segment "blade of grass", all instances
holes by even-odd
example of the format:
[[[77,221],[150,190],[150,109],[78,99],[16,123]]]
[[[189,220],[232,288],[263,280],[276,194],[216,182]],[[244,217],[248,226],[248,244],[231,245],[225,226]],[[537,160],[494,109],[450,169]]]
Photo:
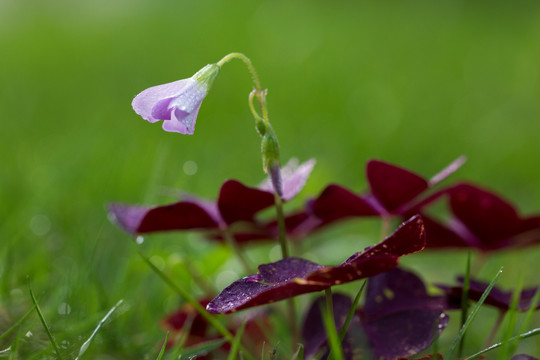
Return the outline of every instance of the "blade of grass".
[[[166,350],[169,334],[169,332],[167,332],[164,339],[163,344],[156,360],[161,360],[165,352],[165,348]]]
[[[502,266],[488,286],[477,303],[476,303],[464,324],[461,328],[448,351],[443,356],[444,359],[451,358],[453,352],[470,325],[476,316],[480,308],[491,291],[502,271]]]
[[[34,310],[34,307],[33,307],[30,309],[15,323],[3,333],[0,336],[0,340],[1,340],[8,335],[26,320],[29,316]]]
[[[326,309],[321,309],[321,313],[328,340],[330,350],[329,354],[328,359],[344,360],[341,344],[337,331],[335,324],[334,313],[333,308],[332,293],[331,288],[325,289],[326,301]]]
[[[181,357],[182,359],[186,358],[190,358],[194,356],[199,355],[205,354],[219,347],[228,341],[225,339],[218,339],[216,340],[212,340],[201,343],[185,349],[182,353]]]
[[[48,325],[47,324],[45,319],[42,313],[36,298],[34,294],[30,285],[28,283],[28,286],[31,298],[34,305],[34,307],[46,332],[50,342],[56,354],[58,359],[61,360],[63,359],[60,353],[59,348],[55,341]]]
[[[533,336],[540,335],[540,328],[535,328],[537,329],[534,329],[516,336],[509,339],[509,342],[518,341],[520,341]],[[502,346],[503,344],[502,342],[493,345],[467,357],[463,358],[463,360],[471,360],[476,358],[480,356],[485,353]]]
[[[524,333],[526,328],[529,326],[530,322],[532,319],[533,314],[535,311],[537,307],[540,302],[540,286],[535,293],[535,294],[532,299],[529,307],[519,328],[518,334],[519,333]]]
[[[234,360],[238,351],[238,348],[240,344],[241,338],[242,338],[245,327],[247,320],[243,321],[236,335],[230,351],[229,353],[228,360]]]
[[[140,251],[139,254],[144,261],[168,286],[183,298],[209,323],[231,344],[234,342],[234,336],[211,314],[186,290],[173,281],[171,278],[162,271],[145,256]],[[247,358],[254,360],[254,357],[249,354],[245,348],[240,344],[240,349]]]
[[[354,299],[346,319],[339,333],[339,338],[340,344],[342,343],[344,339],[351,321],[356,312],[357,307],[360,300],[361,295],[364,289],[367,282],[368,281],[364,281],[361,286]]]
[[[516,286],[512,295],[510,307],[506,317],[508,319],[505,330],[502,340],[503,345],[501,350],[498,354],[497,359],[499,360],[510,359],[513,351],[514,346],[510,342],[509,344],[509,339],[513,336],[516,326],[517,311],[518,303],[520,299],[523,285],[523,278],[521,274],[518,276],[518,280]]]
[[[304,348],[303,344],[298,344],[298,348],[297,350],[293,355],[291,359],[292,360],[300,360],[304,359]]]
[[[109,318],[113,313],[113,312],[117,310],[119,306],[124,302],[121,298],[108,312],[99,322],[98,324],[88,339],[82,344],[78,355],[75,359],[75,360],[79,360],[84,353],[85,353],[92,342],[96,335],[103,325]]]
[[[463,284],[463,288],[461,302],[461,327],[463,327],[466,321],[468,313],[468,309],[469,305],[468,295],[470,284],[470,278],[471,256],[471,251],[468,251],[465,275]],[[461,357],[464,345],[465,339],[464,334],[459,343],[458,357]]]

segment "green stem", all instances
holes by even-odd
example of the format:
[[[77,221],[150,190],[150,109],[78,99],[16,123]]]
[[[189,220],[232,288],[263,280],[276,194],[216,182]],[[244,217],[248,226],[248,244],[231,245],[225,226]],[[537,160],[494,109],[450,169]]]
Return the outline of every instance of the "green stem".
[[[333,359],[340,360],[344,360],[341,344],[339,340],[339,336],[336,329],[333,305],[332,292],[331,288],[327,288],[325,291],[326,309],[326,313],[323,319],[326,319],[325,324],[326,329],[328,338],[328,342],[330,347],[330,352],[327,360]]]
[[[233,236],[228,228],[223,228],[221,232],[224,238],[227,243],[233,250],[235,254],[247,273],[251,274],[254,272],[249,262],[245,256],[242,249],[241,249]]]
[[[282,253],[282,257],[285,258],[289,257],[288,244],[287,246],[286,231],[284,218],[283,207],[283,203],[281,197],[276,193],[274,194],[275,200],[276,214],[278,225],[278,231],[279,229],[278,237],[281,248]]]
[[[257,98],[259,103],[262,115],[262,118],[267,127],[270,127],[267,104],[266,99],[266,90],[263,90],[257,73],[251,61],[248,57],[241,53],[234,52],[227,55],[220,60],[217,64],[220,68],[226,63],[234,59],[238,59],[244,62],[250,72],[254,87],[255,91],[253,93]],[[252,106],[252,97],[250,94],[250,107],[254,113]],[[257,118],[260,116],[257,116],[253,115]]]
[[[58,346],[45,319],[30,285],[28,285],[29,290],[34,307],[36,311],[44,329],[54,350],[58,359],[58,360],[62,360],[62,357]]]
[[[470,282],[471,255],[471,253],[469,250],[467,257],[465,276],[463,284],[462,296],[461,301],[461,327],[463,327],[467,319],[469,302],[468,297]],[[458,352],[458,356],[461,357],[464,345],[465,336],[463,336],[459,343]]]
[[[254,86],[257,91],[262,91],[262,87],[257,73],[250,59],[245,55],[238,52],[234,52],[227,55],[217,62],[217,64],[220,68],[226,63],[234,59],[238,59],[243,61],[246,65],[251,74],[252,79]]]

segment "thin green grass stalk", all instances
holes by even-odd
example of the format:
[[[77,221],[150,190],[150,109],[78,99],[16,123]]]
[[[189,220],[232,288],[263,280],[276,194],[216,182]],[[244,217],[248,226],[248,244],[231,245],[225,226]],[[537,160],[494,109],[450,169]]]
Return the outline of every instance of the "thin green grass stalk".
[[[98,324],[88,339],[83,343],[75,360],[79,360],[86,351],[103,325],[118,308],[123,302],[121,298],[107,313],[99,322]]]
[[[467,319],[464,324],[461,328],[453,342],[451,346],[442,358],[446,359],[451,358],[453,352],[458,344],[461,340],[468,328],[476,316],[480,308],[491,291],[499,277],[502,272],[502,266],[490,283],[487,288],[484,292],[479,300],[473,308]]]
[[[298,344],[298,348],[297,351],[293,355],[291,359],[292,360],[303,360],[304,358],[304,348],[303,344]]]
[[[531,301],[529,309],[528,309],[520,326],[519,329],[518,333],[524,333],[526,328],[528,328],[529,325],[532,319],[532,317],[537,307],[540,302],[540,288],[538,288],[533,297]]]
[[[326,305],[325,309],[321,309],[321,312],[323,321],[327,335],[330,350],[329,353],[328,360],[332,359],[339,360],[344,360],[344,358],[341,345],[335,324],[334,313],[333,308],[332,293],[331,288],[325,289]]]
[[[510,342],[509,344],[509,339],[514,336],[514,332],[516,327],[517,309],[520,298],[523,285],[523,278],[521,274],[520,274],[515,288],[512,296],[510,308],[506,315],[508,320],[502,340],[503,345],[501,351],[500,350],[496,359],[501,360],[509,359],[511,356],[514,348]]]
[[[3,333],[0,336],[0,340],[7,336],[13,331],[26,320],[29,316],[34,310],[34,306],[30,309],[14,324]]]
[[[55,341],[48,325],[47,324],[45,319],[41,311],[41,310],[30,285],[28,285],[31,298],[35,309],[46,332],[50,342],[59,360],[62,360],[62,357],[60,353],[59,348]]]
[[[183,257],[181,263],[190,276],[194,279],[195,283],[201,288],[208,297],[212,297],[218,292],[216,288],[211,283],[207,281],[205,277],[200,274],[197,269],[194,268],[191,263],[187,262]]]
[[[195,314],[190,314],[187,318],[182,329],[176,345],[177,348],[181,350],[184,346],[189,337],[193,323],[194,320],[196,316]]]
[[[353,302],[346,319],[343,325],[340,330],[339,334],[339,338],[340,344],[342,343],[344,339],[351,321],[354,316],[356,312],[357,307],[364,289],[367,282],[367,280],[365,280],[362,284],[353,301]]]
[[[239,346],[241,342],[247,320],[247,319],[242,322],[242,323],[236,335],[230,351],[228,356],[228,360],[234,360],[238,351]]]
[[[461,302],[461,327],[463,327],[467,319],[468,309],[469,306],[468,295],[470,284],[470,279],[471,257],[471,251],[468,251],[467,258],[466,266],[465,275],[463,286]],[[461,357],[464,345],[465,339],[464,334],[459,343],[458,357]]]
[[[432,356],[434,359],[438,359],[439,353],[438,338],[439,340],[438,333],[438,323],[436,323],[433,330],[434,338],[432,346]]]
[[[505,312],[499,309],[497,318],[488,336],[484,345],[484,347],[486,347],[490,345],[493,341],[502,323],[505,316]]]
[[[536,328],[534,329],[529,331],[513,337],[509,339],[509,342],[520,341],[533,336],[540,335],[540,328]],[[464,358],[461,360],[472,360],[477,358],[483,354],[492,350],[500,347],[504,345],[503,344],[502,342],[493,345],[482,350],[474,354]]]
[[[161,360],[163,356],[164,355],[168,340],[169,334],[169,332],[167,332],[164,339],[163,344],[156,360]]]
[[[231,344],[234,342],[234,336],[211,314],[207,312],[205,308],[201,306],[199,302],[186,290],[173,281],[170,277],[163,272],[145,256],[140,252],[138,253],[147,264],[168,286],[183,298],[209,323]],[[240,349],[245,353],[244,355],[250,359],[254,359],[241,344]]]
[[[11,350],[8,357],[8,360],[16,360],[18,356],[18,349],[20,341],[20,337],[18,332],[17,334],[14,341],[10,346]]]
[[[194,358],[198,355],[206,354],[218,348],[228,341],[222,338],[221,339],[213,340],[206,341],[202,343],[199,343],[195,345],[185,349],[184,350],[179,358],[180,359],[190,359]]]
[[[221,230],[222,235],[228,245],[233,251],[246,272],[249,274],[255,273],[254,272],[253,268],[242,250],[235,239],[232,235],[229,229],[226,228]]]

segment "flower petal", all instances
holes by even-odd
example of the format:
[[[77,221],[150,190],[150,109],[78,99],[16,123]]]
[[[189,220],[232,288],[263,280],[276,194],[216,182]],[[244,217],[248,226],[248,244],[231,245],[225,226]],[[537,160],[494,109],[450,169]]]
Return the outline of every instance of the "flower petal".
[[[183,110],[174,107],[170,109],[170,120],[164,121],[162,127],[165,131],[172,132],[177,132],[183,134],[189,135],[193,135],[196,120],[200,107],[200,103],[199,106],[189,113]]]
[[[178,95],[183,88],[190,83],[191,79],[183,79],[177,81],[152,87],[145,90],[138,94],[132,101],[132,106],[135,112],[146,120],[153,123],[159,120],[164,120],[161,118],[157,118],[152,115],[154,107],[159,103],[162,104],[165,99],[167,103],[172,98]],[[158,106],[161,110],[162,105]]]
[[[298,159],[292,157],[287,164],[281,168],[281,175],[283,195],[282,198],[286,201],[288,201],[295,197],[303,188],[313,169],[316,163],[316,159],[311,159],[298,166]],[[262,190],[273,192],[273,186],[271,180],[267,179],[258,186]]]

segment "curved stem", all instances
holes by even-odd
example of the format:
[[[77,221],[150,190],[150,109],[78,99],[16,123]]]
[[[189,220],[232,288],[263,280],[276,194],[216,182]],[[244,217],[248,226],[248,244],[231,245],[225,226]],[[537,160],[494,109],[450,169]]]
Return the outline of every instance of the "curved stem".
[[[263,120],[263,117],[261,117],[255,108],[255,107],[253,104],[253,100],[256,96],[257,98],[257,90],[252,90],[254,91],[250,92],[249,99],[249,106],[252,113],[254,117],[258,120]]]
[[[263,90],[257,73],[251,61],[248,57],[241,53],[237,52],[234,52],[227,55],[217,62],[217,64],[220,68],[226,63],[234,59],[238,59],[244,62],[250,72],[254,87],[255,91],[254,90],[255,95],[258,99],[261,110],[262,116],[266,125],[269,126],[269,122],[268,111],[266,100],[266,90]],[[251,95],[250,97],[250,109],[251,107]]]
[[[226,63],[234,59],[238,59],[243,61],[246,65],[251,74],[255,89],[258,91],[262,91],[262,89],[258,75],[251,61],[248,57],[241,53],[237,52],[234,52],[227,55],[217,62],[218,67],[222,67]]]

